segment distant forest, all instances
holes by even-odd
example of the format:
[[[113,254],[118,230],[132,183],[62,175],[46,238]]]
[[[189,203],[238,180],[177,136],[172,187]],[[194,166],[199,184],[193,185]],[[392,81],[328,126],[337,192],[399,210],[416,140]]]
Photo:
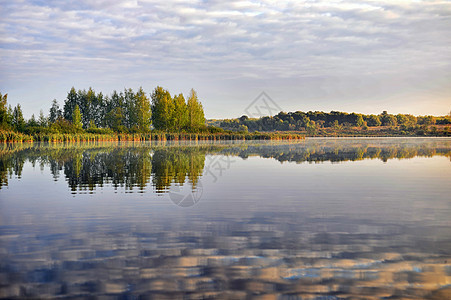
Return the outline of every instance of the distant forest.
[[[248,131],[305,131],[309,134],[315,134],[321,129],[333,129],[338,131],[356,127],[367,131],[369,127],[377,127],[386,126],[405,131],[420,129],[433,125],[444,125],[451,124],[451,115],[441,117],[427,116],[415,116],[408,114],[390,114],[385,111],[378,115],[372,114],[368,115],[356,113],[348,113],[336,111],[331,111],[330,113],[317,111],[310,112],[295,111],[297,112],[280,112],[274,116],[266,116],[259,118],[250,118],[244,115],[236,119],[230,119],[210,121],[211,125],[219,126],[223,129],[227,130]]]
[[[154,89],[149,98],[141,87],[136,93],[131,89],[126,89],[122,92],[113,91],[112,95],[106,96],[101,93],[96,93],[92,88],[77,91],[74,87],[69,91],[62,107],[54,99],[47,117],[42,110],[37,118],[33,115],[28,121],[24,119],[20,103],[13,108],[7,105],[7,95],[0,94],[0,129],[13,130],[27,134],[46,133],[77,133],[85,131],[96,133],[126,132],[124,133],[147,132],[151,131],[151,125],[157,130],[172,132],[184,131],[189,132],[196,132],[205,126],[204,110],[195,90],[191,90],[186,101],[182,93],[172,97],[168,91],[159,86]]]

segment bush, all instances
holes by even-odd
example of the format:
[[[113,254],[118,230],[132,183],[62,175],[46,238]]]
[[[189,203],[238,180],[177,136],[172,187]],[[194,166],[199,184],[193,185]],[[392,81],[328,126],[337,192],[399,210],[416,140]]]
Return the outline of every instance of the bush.
[[[224,133],[224,129],[217,127],[213,126],[209,126],[205,129],[207,129],[207,132],[212,133]]]

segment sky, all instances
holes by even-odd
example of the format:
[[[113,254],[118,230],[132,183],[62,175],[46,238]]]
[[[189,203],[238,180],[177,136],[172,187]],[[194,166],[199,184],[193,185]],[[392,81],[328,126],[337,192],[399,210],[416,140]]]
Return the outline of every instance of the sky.
[[[191,88],[195,89],[203,105],[207,118],[230,118],[242,116],[263,91],[277,107],[285,111],[340,111],[378,114],[385,110],[391,113],[410,113],[416,115],[447,115],[451,110],[451,1],[321,1],[186,1],[78,0],[74,1],[42,0],[0,0],[0,92],[8,95],[8,102],[14,106],[20,102],[26,117],[39,113],[40,108],[47,114],[53,98],[62,104],[72,86],[77,89],[93,89],[106,95],[128,88],[136,90],[141,86],[149,94],[157,86],[162,86],[174,94],[183,93],[187,96]]]

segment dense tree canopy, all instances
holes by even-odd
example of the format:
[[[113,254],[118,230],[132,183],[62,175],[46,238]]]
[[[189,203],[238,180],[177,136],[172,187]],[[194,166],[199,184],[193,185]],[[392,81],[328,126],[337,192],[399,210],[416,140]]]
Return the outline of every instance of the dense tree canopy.
[[[154,89],[149,99],[142,87],[135,93],[132,89],[125,89],[121,92],[113,91],[110,97],[106,96],[101,93],[96,94],[92,88],[76,91],[74,87],[70,90],[64,103],[64,111],[62,114],[55,99],[50,110],[49,122],[55,122],[61,114],[67,121],[73,121],[73,114],[76,106],[78,106],[82,117],[82,127],[86,129],[91,128],[108,128],[120,132],[145,132],[150,130],[152,124],[156,130],[169,131],[194,131],[205,126],[205,119],[202,105],[198,99],[195,91],[191,90],[190,97],[187,102],[182,94],[171,96],[170,92],[159,86]]]
[[[152,100],[153,124],[156,129],[170,131],[179,131],[181,130],[196,131],[205,125],[205,121],[203,107],[198,98],[196,92],[192,89],[186,103],[183,94],[175,95],[172,98],[167,90],[165,90],[161,87],[156,87],[151,96]]]
[[[383,126],[399,126],[405,129],[420,125],[451,124],[451,119],[449,116],[437,118],[430,116],[423,116],[417,117],[407,114],[398,114],[396,115],[390,114],[385,111],[378,115],[371,114],[369,115],[331,111],[330,113],[315,111],[304,112],[300,111],[294,112],[281,112],[272,117],[268,116],[256,119],[251,119],[245,116],[235,119],[230,119],[222,120],[219,124],[221,128],[225,129],[241,131],[246,128],[251,131],[278,131],[299,130],[306,131],[313,134],[318,128],[333,128],[339,130],[343,128],[352,127]]]

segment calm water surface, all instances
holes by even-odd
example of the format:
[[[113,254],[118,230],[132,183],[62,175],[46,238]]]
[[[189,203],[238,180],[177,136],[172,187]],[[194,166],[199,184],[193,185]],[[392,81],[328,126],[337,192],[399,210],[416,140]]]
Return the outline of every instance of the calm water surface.
[[[129,299],[357,299],[451,299],[451,139],[429,138],[373,139],[310,139],[297,143],[253,142],[218,143],[105,143],[0,145],[0,298],[75,298],[98,297]]]

